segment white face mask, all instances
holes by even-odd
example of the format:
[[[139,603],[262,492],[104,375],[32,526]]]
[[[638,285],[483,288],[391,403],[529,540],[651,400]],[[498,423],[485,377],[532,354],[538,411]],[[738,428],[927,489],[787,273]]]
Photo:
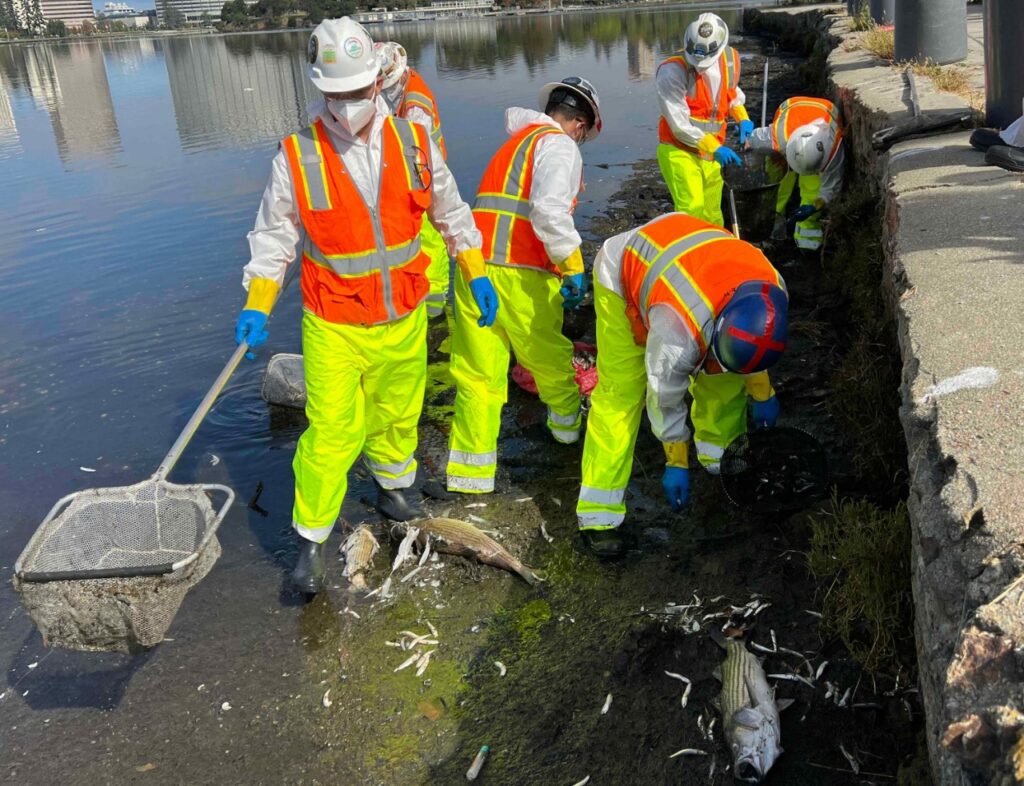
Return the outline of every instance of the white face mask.
[[[383,97],[393,112],[396,111],[404,96],[404,86],[399,82],[392,86],[383,90]]]
[[[376,108],[374,99],[369,98],[365,99],[350,99],[346,100],[328,99],[326,103],[329,111],[342,128],[352,135],[356,135],[361,130],[370,122],[374,115]]]

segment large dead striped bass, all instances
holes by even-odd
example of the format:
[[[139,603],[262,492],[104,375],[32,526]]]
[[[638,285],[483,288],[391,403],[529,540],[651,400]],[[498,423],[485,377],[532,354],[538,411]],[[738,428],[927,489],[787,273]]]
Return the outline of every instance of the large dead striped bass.
[[[427,518],[409,522],[402,527],[417,527],[420,531],[418,538],[420,547],[425,547],[428,536],[432,548],[440,552],[473,559],[479,562],[516,573],[531,585],[538,581],[537,575],[529,568],[525,566],[501,545],[471,524],[463,521],[449,518]]]
[[[364,573],[372,568],[372,561],[379,548],[378,542],[368,527],[364,525],[354,530],[343,543],[340,550],[344,557],[345,565],[343,575],[348,578],[351,586],[358,590],[367,590],[367,585]]]
[[[765,673],[756,657],[748,651],[742,639],[727,639],[719,634],[713,638],[726,652],[726,660],[713,672],[723,685],[717,703],[723,718],[725,736],[732,755],[736,779],[757,784],[763,779],[783,750],[781,746],[781,729],[779,713],[791,704],[791,700],[775,701],[774,689],[769,686]]]

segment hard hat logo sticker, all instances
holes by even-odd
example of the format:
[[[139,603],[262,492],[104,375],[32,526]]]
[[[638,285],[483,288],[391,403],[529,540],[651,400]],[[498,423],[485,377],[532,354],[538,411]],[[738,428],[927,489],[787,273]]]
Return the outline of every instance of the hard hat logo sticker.
[[[344,52],[351,58],[356,59],[362,57],[364,50],[363,43],[358,38],[350,37],[344,41]]]
[[[315,34],[310,37],[308,45],[308,59],[309,63],[314,64],[316,63],[319,48],[317,36]]]
[[[332,48],[325,48],[322,54],[322,59],[324,64],[332,64],[336,63],[336,49]]]
[[[698,35],[702,37],[708,37],[712,35],[713,31],[713,27],[710,23],[706,22],[699,26]]]

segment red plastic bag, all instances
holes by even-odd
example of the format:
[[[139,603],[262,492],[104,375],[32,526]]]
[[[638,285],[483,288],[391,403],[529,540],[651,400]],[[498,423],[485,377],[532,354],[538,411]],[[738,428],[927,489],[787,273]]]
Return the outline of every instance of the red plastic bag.
[[[574,349],[573,364],[575,371],[575,380],[583,395],[589,395],[596,386],[598,379],[596,363],[596,346],[580,342],[574,342]],[[512,370],[511,375],[514,382],[527,392],[534,394],[538,393],[535,381],[532,375],[525,367],[518,363]]]

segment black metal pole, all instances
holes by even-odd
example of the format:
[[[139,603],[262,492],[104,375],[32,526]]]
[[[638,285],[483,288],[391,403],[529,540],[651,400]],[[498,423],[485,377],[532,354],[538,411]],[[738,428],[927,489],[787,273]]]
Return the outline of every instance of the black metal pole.
[[[895,10],[895,61],[931,61],[938,64],[947,64],[964,60],[967,54],[966,6],[965,0],[898,0]]]
[[[894,25],[896,0],[869,0],[869,5],[871,18],[876,24],[883,25]]]
[[[996,128],[1004,128],[1022,115],[1024,98],[1024,4],[1019,0],[985,0],[983,8],[984,20],[986,103],[986,125]]]

